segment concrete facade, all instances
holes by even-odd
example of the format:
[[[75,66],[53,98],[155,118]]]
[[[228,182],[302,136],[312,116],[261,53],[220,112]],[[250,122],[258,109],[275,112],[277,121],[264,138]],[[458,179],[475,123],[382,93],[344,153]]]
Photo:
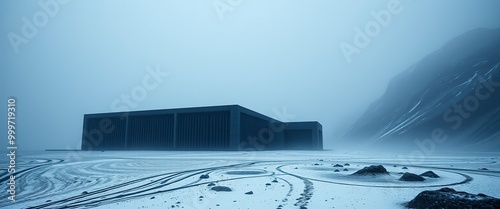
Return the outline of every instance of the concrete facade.
[[[186,108],[140,111],[110,113],[88,114],[84,115],[81,150],[88,150],[266,150],[301,149],[318,150],[322,149],[322,126],[317,122],[299,122],[285,123],[237,105]]]

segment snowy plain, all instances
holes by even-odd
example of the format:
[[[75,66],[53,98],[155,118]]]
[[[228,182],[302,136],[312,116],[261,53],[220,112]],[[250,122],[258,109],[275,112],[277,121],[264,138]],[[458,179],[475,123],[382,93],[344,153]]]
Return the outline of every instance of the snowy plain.
[[[500,198],[500,153],[453,153],[428,156],[416,159],[404,154],[322,151],[196,152],[170,151],[69,151],[24,152],[19,154],[17,165],[16,185],[17,189],[15,202],[7,201],[7,170],[1,172],[1,195],[0,208],[179,208],[192,209],[219,208],[223,209],[270,208],[308,208],[316,209],[339,208],[405,208],[404,204],[424,190],[435,190],[446,187],[475,194],[480,193]],[[357,177],[349,175],[369,165],[383,165],[390,175]],[[404,171],[419,174],[429,170],[435,172],[440,178],[428,178],[422,182],[406,182],[398,180]],[[210,184],[232,188],[229,192],[211,190]],[[199,177],[204,174],[208,174],[209,178],[203,179]]]

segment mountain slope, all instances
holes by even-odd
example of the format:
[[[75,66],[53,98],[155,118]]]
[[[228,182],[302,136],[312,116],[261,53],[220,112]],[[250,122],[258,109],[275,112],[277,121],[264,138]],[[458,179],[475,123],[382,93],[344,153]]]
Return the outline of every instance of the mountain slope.
[[[376,101],[372,103],[364,114],[352,127],[344,137],[349,138],[365,139],[372,143],[382,143],[405,144],[428,138],[432,138],[432,134],[440,133],[446,139],[437,141],[450,145],[486,148],[500,150],[500,95],[500,28],[496,29],[478,29],[470,31],[450,41],[437,51],[429,55],[407,70],[398,75],[391,80],[384,95]]]

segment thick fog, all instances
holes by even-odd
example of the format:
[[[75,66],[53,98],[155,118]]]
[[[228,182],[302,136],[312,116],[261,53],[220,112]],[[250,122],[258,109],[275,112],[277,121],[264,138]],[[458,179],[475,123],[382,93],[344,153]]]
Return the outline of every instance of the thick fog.
[[[492,28],[500,27],[500,1],[492,0],[475,1],[431,0],[421,1],[399,0],[357,1],[350,0],[334,1],[259,1],[237,0],[173,1],[130,1],[114,0],[58,1],[54,0],[24,1],[0,1],[0,59],[2,114],[7,114],[7,99],[13,96],[17,101],[17,142],[20,150],[80,149],[84,113],[89,113],[237,104],[277,119],[292,121],[319,121],[323,126],[325,149],[335,149],[341,147],[337,140],[366,109],[368,105],[383,94],[391,78],[428,54],[438,49],[449,40],[472,29],[483,27]],[[363,33],[368,39],[360,42],[359,33]],[[0,128],[0,135],[6,136],[7,128]]]

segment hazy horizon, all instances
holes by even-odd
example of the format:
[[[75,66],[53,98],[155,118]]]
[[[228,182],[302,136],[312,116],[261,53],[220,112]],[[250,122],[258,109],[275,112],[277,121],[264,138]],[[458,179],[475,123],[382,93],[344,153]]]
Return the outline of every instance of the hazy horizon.
[[[364,112],[369,105],[383,94],[389,80],[457,36],[477,28],[500,28],[499,1],[416,1],[404,0],[309,2],[295,2],[281,1],[265,2],[241,1],[232,5],[226,1],[212,0],[193,3],[176,1],[65,1],[1,1],[0,55],[2,56],[1,96],[4,106],[12,95],[17,101],[17,139],[19,150],[80,149],[83,115],[89,113],[159,109],[236,104],[277,119],[293,121],[317,121],[322,124],[325,149],[336,149],[343,146],[336,141]],[[341,46],[356,46],[354,40],[358,28],[362,29],[374,21],[381,27],[358,52],[346,57]],[[382,23],[376,18],[385,10],[392,15]],[[33,26],[37,31],[27,31],[26,24]],[[1,129],[0,134],[7,135],[6,129]],[[139,95],[141,88],[147,90]]]

